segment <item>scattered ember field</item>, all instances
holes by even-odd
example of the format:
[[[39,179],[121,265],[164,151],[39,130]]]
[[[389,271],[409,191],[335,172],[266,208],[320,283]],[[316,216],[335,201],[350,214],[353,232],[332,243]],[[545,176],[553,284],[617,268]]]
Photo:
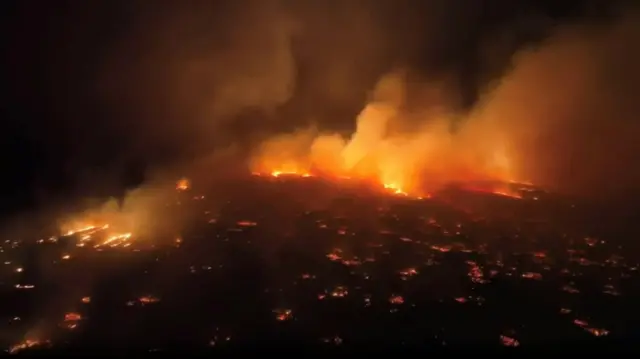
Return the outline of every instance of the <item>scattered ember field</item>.
[[[163,238],[138,238],[135,233],[120,233],[106,224],[93,225],[41,240],[6,241],[2,246],[0,332],[8,353],[42,350],[96,348],[135,348],[157,352],[176,347],[221,348],[272,343],[305,344],[332,347],[371,345],[389,346],[452,347],[474,344],[521,347],[560,342],[603,343],[629,338],[640,329],[640,317],[634,309],[640,297],[636,254],[614,238],[604,238],[576,203],[527,186],[510,185],[514,196],[452,187],[423,199],[374,188],[364,189],[360,184],[278,174],[274,176],[254,176],[226,191],[210,195],[180,180],[174,202],[167,204],[165,216],[183,218],[180,234],[167,233]]]

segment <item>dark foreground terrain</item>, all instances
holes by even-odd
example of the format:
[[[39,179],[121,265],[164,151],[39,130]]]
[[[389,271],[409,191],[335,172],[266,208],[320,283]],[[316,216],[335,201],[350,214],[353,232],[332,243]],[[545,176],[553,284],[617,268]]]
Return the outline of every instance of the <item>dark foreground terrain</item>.
[[[162,352],[179,348],[201,350],[256,347],[373,348],[381,347],[462,348],[474,345],[485,347],[595,346],[632,345],[640,332],[640,284],[633,238],[625,237],[620,219],[609,211],[583,208],[569,200],[530,190],[520,200],[493,194],[449,190],[426,200],[360,190],[355,186],[330,184],[313,178],[255,178],[241,185],[242,190],[216,192],[211,198],[196,187],[176,194],[157,219],[159,229],[163,221],[181,219],[181,233],[165,233],[152,238],[132,238],[103,245],[107,231],[99,228],[46,239],[9,239],[2,244],[0,337],[7,352],[86,353],[117,353],[123,350]]]

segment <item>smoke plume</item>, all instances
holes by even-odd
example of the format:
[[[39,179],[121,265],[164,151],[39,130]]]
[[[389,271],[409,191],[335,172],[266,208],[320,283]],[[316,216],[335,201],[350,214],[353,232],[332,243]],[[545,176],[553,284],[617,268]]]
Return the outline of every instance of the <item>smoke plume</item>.
[[[355,130],[351,136],[336,134],[313,137],[306,131],[271,138],[259,151],[252,164],[259,170],[269,168],[287,171],[319,168],[324,171],[363,175],[401,188],[416,189],[433,188],[449,182],[494,180],[530,182],[565,192],[586,195],[607,195],[637,189],[638,173],[635,159],[638,110],[633,89],[638,85],[638,69],[634,59],[638,56],[632,45],[640,35],[636,14],[626,13],[604,21],[583,20],[544,29],[548,35],[515,48],[510,41],[483,39],[478,48],[485,57],[475,64],[474,79],[489,78],[465,89],[455,78],[460,72],[430,72],[407,64],[382,76],[355,121]],[[477,99],[467,103],[464,97],[465,90],[477,91]]]
[[[433,183],[482,178],[525,180],[571,192],[603,193],[635,189],[638,177],[635,164],[637,53],[635,45],[639,32],[635,13],[622,1],[577,1],[559,5],[554,1],[461,0],[347,1],[343,2],[274,0],[154,2],[113,0],[63,6],[34,15],[27,1],[13,7],[6,25],[10,56],[5,58],[10,95],[6,112],[22,138],[38,149],[29,163],[47,164],[32,170],[34,179],[55,178],[56,184],[36,183],[42,193],[67,186],[72,194],[77,187],[89,189],[121,186],[134,162],[154,167],[188,166],[221,150],[232,148],[235,159],[227,163],[244,164],[251,153],[250,164],[277,167],[278,157],[295,167],[302,157],[308,166],[376,176],[418,187]]]

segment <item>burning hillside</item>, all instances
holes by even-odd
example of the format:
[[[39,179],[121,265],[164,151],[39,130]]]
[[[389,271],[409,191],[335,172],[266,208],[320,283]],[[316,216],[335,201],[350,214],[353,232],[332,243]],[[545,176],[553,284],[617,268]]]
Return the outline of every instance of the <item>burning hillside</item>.
[[[356,130],[348,139],[336,134],[322,134],[312,129],[275,137],[265,141],[255,155],[251,164],[253,172],[263,173],[308,175],[314,173],[335,177],[346,177],[375,182],[399,194],[410,193],[416,196],[425,196],[451,183],[508,182],[522,181],[512,160],[503,133],[490,122],[475,118],[473,124],[456,133],[451,130],[452,117],[423,108],[412,109],[407,107],[404,97],[405,78],[397,74],[390,74],[380,81],[370,101],[358,116]],[[417,127],[402,130],[402,123],[419,123]],[[506,192],[506,189],[496,188],[492,190]]]
[[[637,12],[597,22],[563,22],[550,12],[485,0],[470,7],[451,1],[398,2],[220,1],[155,4],[111,2],[123,12],[80,7],[34,17],[44,28],[22,25],[10,34],[46,34],[46,38],[16,38],[9,64],[41,63],[45,69],[11,72],[19,86],[15,91],[17,142],[33,143],[33,151],[19,146],[5,150],[19,166],[7,173],[34,175],[34,202],[81,201],[26,218],[2,234],[0,278],[0,344],[9,353],[50,349],[117,353],[118,348],[139,348],[146,353],[186,348],[255,347],[265,343],[306,343],[317,349],[328,346],[467,347],[472,343],[528,347],[559,340],[604,344],[638,337],[640,318],[635,307],[640,297],[638,226],[634,197],[605,204],[585,197],[637,188],[640,178],[637,163],[639,56],[633,53],[640,35]],[[54,92],[38,103],[24,90]],[[40,194],[46,178],[60,195]],[[43,44],[59,53],[27,50],[32,43]],[[96,24],[102,28],[83,32],[77,23]],[[91,197],[118,197],[100,205],[87,198]],[[22,122],[31,117],[46,120],[42,126]],[[65,21],[67,10],[82,21]],[[63,52],[50,43],[68,43]],[[56,33],[82,35],[64,39]]]
[[[226,348],[279,340],[287,344],[303,341],[313,346],[356,346],[375,337],[386,345],[413,345],[426,348],[478,342],[506,346],[527,346],[557,338],[576,339],[592,343],[626,335],[631,330],[618,319],[627,318],[639,294],[634,285],[638,276],[634,257],[627,244],[603,233],[597,237],[582,218],[579,206],[529,185],[500,182],[519,198],[489,191],[492,183],[471,182],[447,187],[423,197],[364,179],[309,173],[276,171],[238,178],[215,194],[184,178],[163,188],[162,201],[141,201],[132,195],[121,212],[109,210],[109,205],[61,221],[60,232],[44,240],[7,241],[2,254],[5,265],[3,295],[7,301],[0,314],[7,318],[5,344],[10,352],[91,347],[135,347],[144,350],[168,350],[172,346],[202,348]],[[163,223],[180,218],[179,225],[169,229]],[[152,229],[138,225],[140,219],[148,217]],[[428,318],[417,325],[414,318]]]

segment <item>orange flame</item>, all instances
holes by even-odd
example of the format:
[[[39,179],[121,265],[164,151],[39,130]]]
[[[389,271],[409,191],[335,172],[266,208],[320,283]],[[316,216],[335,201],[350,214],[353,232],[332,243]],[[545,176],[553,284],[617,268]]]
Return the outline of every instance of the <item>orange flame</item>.
[[[515,179],[516,169],[510,156],[508,139],[488,117],[475,114],[476,118],[456,133],[450,131],[451,119],[444,115],[430,110],[416,113],[404,110],[404,79],[393,74],[382,79],[376,89],[372,101],[363,108],[356,120],[356,130],[348,140],[337,134],[327,135],[308,130],[271,138],[262,145],[252,160],[251,167],[254,172],[269,173],[274,177],[293,175],[307,177],[314,173],[320,173],[339,178],[349,177],[376,183],[394,194],[426,197],[433,190],[448,183],[500,182],[507,183]],[[519,195],[506,188],[492,188],[483,190],[515,198]],[[399,130],[405,122],[420,123],[417,127],[403,131]],[[417,121],[412,119],[417,116],[421,117]]]

